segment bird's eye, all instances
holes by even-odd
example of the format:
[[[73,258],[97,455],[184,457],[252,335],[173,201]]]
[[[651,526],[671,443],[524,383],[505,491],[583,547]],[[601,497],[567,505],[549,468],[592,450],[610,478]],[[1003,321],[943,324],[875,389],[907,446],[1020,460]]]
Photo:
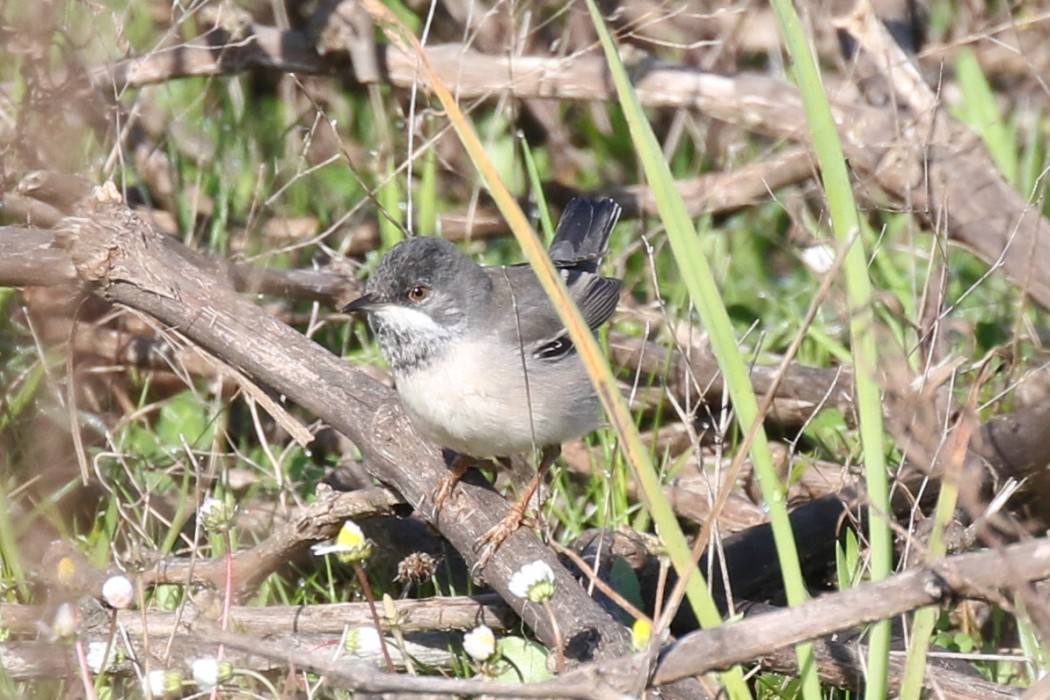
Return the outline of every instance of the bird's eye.
[[[410,301],[417,302],[421,302],[429,296],[430,288],[425,285],[415,285],[407,292],[407,297]]]

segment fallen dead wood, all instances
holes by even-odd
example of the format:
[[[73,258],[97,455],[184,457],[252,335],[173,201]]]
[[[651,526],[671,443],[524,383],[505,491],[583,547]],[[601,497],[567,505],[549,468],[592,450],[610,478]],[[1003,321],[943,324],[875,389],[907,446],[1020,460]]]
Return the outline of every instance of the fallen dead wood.
[[[960,598],[995,598],[1000,589],[1017,589],[1030,583],[1050,578],[1050,540],[1039,539],[1001,548],[945,558],[930,565],[909,570],[878,582],[863,584],[852,589],[820,597],[793,608],[785,609],[687,635],[673,645],[663,655],[654,676],[655,683],[696,675],[755,658],[772,651],[858,625],[885,619],[926,606],[942,604]]]
[[[234,627],[243,633],[263,636],[296,634],[339,636],[345,628],[373,624],[368,603],[348,603],[287,606],[232,606],[230,613]],[[453,596],[395,601],[394,606],[401,619],[397,625],[402,631],[461,630],[484,624],[493,629],[508,629],[518,618],[497,594],[483,594],[476,596]],[[145,610],[115,610],[115,621],[124,633],[139,642],[148,637],[161,638],[183,633],[193,628],[195,620],[178,612],[153,608]],[[41,621],[46,619],[48,610],[44,606],[11,604],[0,604],[0,623],[12,639],[31,639],[39,635]],[[92,620],[80,630],[84,639],[91,640],[103,638],[110,632],[111,617],[103,616]]]
[[[943,110],[919,115],[847,101],[831,102],[846,158],[860,179],[876,183],[901,204],[946,231],[948,238],[971,248],[984,262],[1001,270],[1043,308],[1050,308],[1050,281],[1032,265],[1050,255],[1050,223],[1003,179],[977,136]],[[237,41],[219,28],[185,44],[93,70],[92,81],[107,94],[119,94],[125,89],[193,75],[221,75],[240,71],[254,65],[289,72],[326,73],[345,65],[345,55],[319,54],[310,35],[252,24]],[[809,134],[797,89],[778,80],[757,74],[719,75],[691,68],[655,62],[636,75],[635,90],[645,106],[693,109],[709,116],[765,134],[807,143]],[[512,95],[518,99],[611,100],[615,95],[602,58],[588,55],[563,58],[487,55],[458,44],[429,47],[427,56],[440,79],[462,99]],[[383,75],[393,86],[419,88],[421,79],[415,57],[390,46],[376,46]]]
[[[799,643],[927,606],[940,604],[963,597],[986,598],[1002,588],[1013,588],[1050,577],[1050,541],[1037,540],[998,549],[956,556],[873,583],[819,597],[800,606],[756,615],[715,628],[692,633],[673,643],[661,656],[652,679],[656,685],[763,657]],[[337,685],[351,684],[358,689],[413,692],[424,692],[420,685],[407,686],[401,676],[336,667],[313,655],[290,651],[237,634],[206,631],[202,638],[332,675]],[[621,682],[645,667],[645,654],[633,654],[613,661],[604,661],[575,670],[554,681],[520,687],[520,697],[538,697],[537,692],[552,697],[601,697],[593,691],[609,692],[609,686],[621,688]],[[1015,690],[941,669],[930,669],[925,686],[943,691],[946,698],[966,698],[966,688],[982,697],[999,698],[1017,697]],[[822,679],[858,688],[864,679],[859,664],[849,665],[856,652],[843,658],[841,644],[820,644],[818,659]],[[480,692],[475,685],[430,685],[429,692]],[[503,695],[503,687],[492,694]],[[893,666],[900,670],[900,659]]]
[[[971,668],[965,671],[948,668],[934,661],[927,664],[924,674],[924,682],[932,697],[942,700],[972,700],[977,697],[986,700],[1007,700],[1019,698],[1022,694],[1017,688],[988,681]],[[842,642],[823,638],[814,642],[814,654],[820,678],[823,683],[849,689],[863,689],[866,679],[867,646],[856,641]],[[797,656],[792,649],[783,649],[760,656],[758,661],[762,668],[786,675],[798,675]],[[903,653],[890,652],[888,687],[892,693],[899,693],[905,665]]]

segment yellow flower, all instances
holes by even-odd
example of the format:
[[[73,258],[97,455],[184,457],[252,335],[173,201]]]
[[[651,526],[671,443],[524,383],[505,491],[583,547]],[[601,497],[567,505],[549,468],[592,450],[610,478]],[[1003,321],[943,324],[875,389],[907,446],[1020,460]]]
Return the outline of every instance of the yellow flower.
[[[635,649],[639,651],[645,649],[648,645],[652,635],[652,624],[648,619],[641,618],[635,620],[632,626],[632,644]]]
[[[340,561],[347,563],[364,560],[371,556],[373,543],[365,537],[361,528],[352,521],[348,520],[343,524],[334,544],[328,543],[314,545],[311,549],[314,554],[320,556],[330,554],[336,554]]]

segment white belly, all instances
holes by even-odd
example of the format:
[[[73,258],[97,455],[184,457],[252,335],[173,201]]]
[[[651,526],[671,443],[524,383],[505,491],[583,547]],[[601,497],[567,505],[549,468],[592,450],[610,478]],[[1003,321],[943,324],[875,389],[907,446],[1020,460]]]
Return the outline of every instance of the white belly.
[[[476,343],[459,343],[453,361],[449,358],[436,362],[423,371],[397,376],[397,389],[405,408],[418,430],[441,446],[475,457],[506,456],[528,451],[532,448],[559,444],[593,430],[601,419],[600,405],[576,355],[553,365],[544,365],[541,373],[531,359],[527,385],[521,356],[511,353],[497,359]]]

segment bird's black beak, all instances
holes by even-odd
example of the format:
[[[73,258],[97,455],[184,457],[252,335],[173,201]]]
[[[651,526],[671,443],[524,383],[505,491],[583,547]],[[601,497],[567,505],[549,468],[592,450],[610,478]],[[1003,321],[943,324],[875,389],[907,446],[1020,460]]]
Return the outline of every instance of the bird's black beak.
[[[367,312],[373,309],[377,305],[374,297],[369,294],[365,294],[351,302],[342,309],[343,313]]]

